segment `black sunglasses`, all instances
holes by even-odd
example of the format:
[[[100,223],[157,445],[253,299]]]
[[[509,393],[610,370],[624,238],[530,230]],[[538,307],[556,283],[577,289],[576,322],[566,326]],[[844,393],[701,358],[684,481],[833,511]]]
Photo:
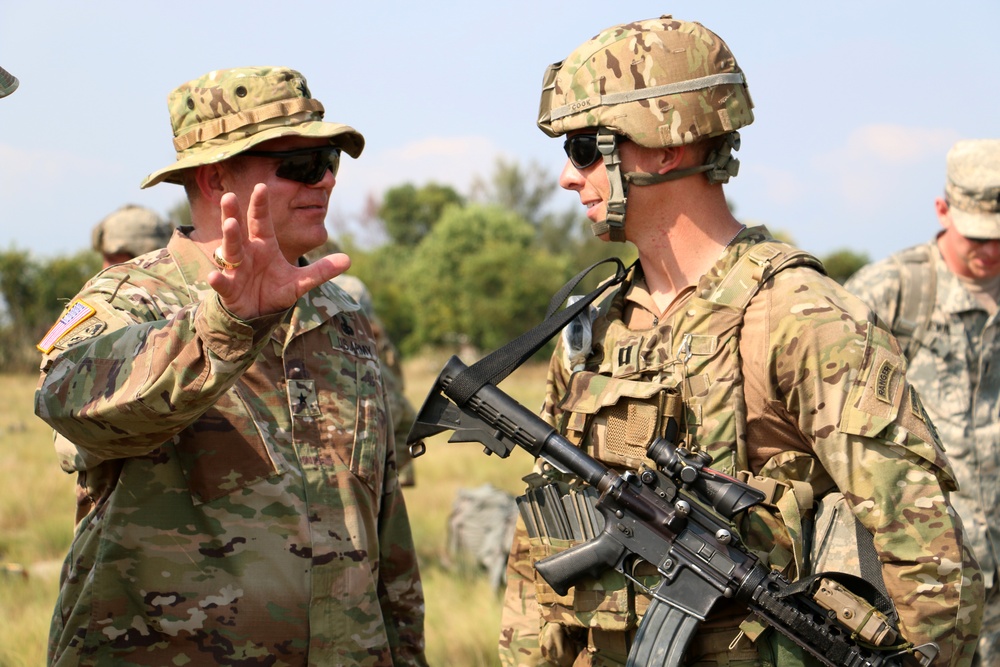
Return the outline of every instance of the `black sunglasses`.
[[[321,146],[285,151],[263,151],[247,150],[238,155],[271,158],[280,160],[275,173],[278,177],[310,185],[314,185],[322,181],[328,168],[336,176],[339,168],[341,149],[331,146]]]
[[[581,170],[591,166],[602,157],[598,147],[597,133],[582,133],[565,137],[564,146],[565,153],[574,167]],[[627,137],[615,134],[614,137],[616,145]]]

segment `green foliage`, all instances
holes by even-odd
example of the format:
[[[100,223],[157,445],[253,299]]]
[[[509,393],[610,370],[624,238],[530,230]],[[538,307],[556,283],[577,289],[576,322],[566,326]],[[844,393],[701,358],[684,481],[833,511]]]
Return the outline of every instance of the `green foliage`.
[[[558,187],[557,182],[547,174],[542,167],[534,163],[523,169],[515,162],[509,163],[501,157],[496,159],[494,171],[489,181],[478,178],[473,181],[471,200],[495,205],[518,214],[534,226],[539,226],[545,218],[543,211],[546,204]]]
[[[821,258],[829,276],[842,284],[859,269],[870,261],[868,255],[864,253],[859,253],[846,249],[840,249],[829,254]]]
[[[368,252],[357,249],[344,248],[352,258],[352,265],[349,273],[356,276],[366,284],[372,296],[373,307],[391,339],[403,353],[415,351],[407,343],[415,327],[413,310],[406,280],[407,269],[415,249],[409,247],[394,245],[385,245]]]
[[[72,256],[41,260],[35,258],[25,251],[13,249],[0,253],[0,298],[2,302],[2,318],[0,322],[0,370],[29,370],[37,368],[39,357],[34,345],[57,319],[68,301],[79,291],[83,284],[101,268],[101,259],[96,253],[86,250]]]
[[[377,214],[385,225],[386,231],[393,244],[401,246],[415,246],[428,234],[449,206],[461,206],[464,200],[454,189],[448,186],[431,183],[418,189],[413,184],[406,184],[387,190]]]
[[[472,205],[462,209],[450,208],[416,250],[407,271],[407,277],[415,324],[411,346],[467,344],[480,349],[492,349],[518,335],[539,321],[544,314],[549,299],[567,277],[568,262],[534,246],[534,228],[518,214],[500,208]]]

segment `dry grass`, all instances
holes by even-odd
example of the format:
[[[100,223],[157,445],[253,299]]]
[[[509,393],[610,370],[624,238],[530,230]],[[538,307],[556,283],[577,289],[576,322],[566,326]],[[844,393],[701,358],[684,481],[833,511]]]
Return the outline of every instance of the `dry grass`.
[[[44,665],[49,620],[57,592],[59,566],[71,542],[74,507],[74,479],[60,470],[51,444],[51,430],[33,414],[34,375],[0,375],[0,500],[0,563],[10,566],[0,570],[0,664],[4,667],[39,667]],[[518,449],[506,460],[485,456],[476,443],[448,443],[446,433],[430,440],[426,455],[415,461],[416,485],[405,492],[422,571],[427,609],[428,658],[432,666],[492,667],[499,664],[496,654],[501,599],[479,572],[449,570],[444,564],[447,520],[456,491],[488,483],[513,493],[522,492],[521,477],[531,469],[530,455]],[[544,387],[544,367],[530,364],[517,371],[500,386],[532,411],[540,405]],[[408,396],[418,409],[446,359],[436,357],[412,360],[404,365]]]

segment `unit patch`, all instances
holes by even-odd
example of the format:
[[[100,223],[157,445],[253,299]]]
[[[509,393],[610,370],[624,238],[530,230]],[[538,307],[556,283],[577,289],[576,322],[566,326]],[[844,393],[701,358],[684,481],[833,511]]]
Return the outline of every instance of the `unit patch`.
[[[93,307],[78,299],[70,305],[58,322],[54,324],[43,338],[36,346],[40,351],[47,354],[54,348],[56,343],[67,333],[92,316],[96,311]]]

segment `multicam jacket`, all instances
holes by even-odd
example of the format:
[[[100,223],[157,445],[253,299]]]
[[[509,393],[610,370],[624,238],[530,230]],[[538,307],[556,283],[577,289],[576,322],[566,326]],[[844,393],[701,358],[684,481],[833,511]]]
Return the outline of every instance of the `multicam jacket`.
[[[942,650],[936,665],[968,665],[980,623],[983,579],[947,497],[955,482],[932,429],[928,427],[918,397],[905,380],[898,344],[874,322],[866,307],[812,268],[793,265],[766,279],[745,309],[739,305],[741,289],[729,280],[740,257],[772,245],[763,227],[742,232],[695,288],[660,318],[637,268],[602,306],[593,326],[594,345],[581,370],[570,373],[563,362],[562,340],[551,361],[543,417],[599,459],[622,468],[635,465],[641,446],[657,435],[635,424],[657,424],[659,419],[642,416],[662,403],[657,394],[679,391],[684,401],[684,434],[689,446],[711,453],[714,468],[729,473],[744,471],[780,482],[785,491],[751,514],[740,528],[748,545],[793,578],[809,570],[810,524],[818,500],[841,494],[859,521],[873,534],[887,589],[899,610],[902,634],[912,642],[936,641]],[[600,647],[580,664],[611,665],[623,662],[608,634],[625,636],[616,645],[625,647],[649,599],[609,575],[557,597],[532,570],[531,562],[566,545],[530,541],[521,522],[512,548],[500,646],[504,665],[570,665],[573,642],[611,647],[604,656]],[[734,664],[758,665],[775,648],[762,638],[752,646],[737,633],[746,613],[722,606],[705,623],[688,654],[690,661],[720,653]]]
[[[205,280],[213,265],[181,230],[166,248],[104,271],[87,284],[66,312],[95,312],[65,333],[44,358],[35,412],[72,443],[61,454],[64,469],[77,471],[92,505],[80,521],[64,569],[50,639],[51,665],[423,665],[423,598],[405,505],[398,484],[385,396],[370,327],[353,300],[330,282],[308,293],[288,312],[241,322],[226,311]]]

